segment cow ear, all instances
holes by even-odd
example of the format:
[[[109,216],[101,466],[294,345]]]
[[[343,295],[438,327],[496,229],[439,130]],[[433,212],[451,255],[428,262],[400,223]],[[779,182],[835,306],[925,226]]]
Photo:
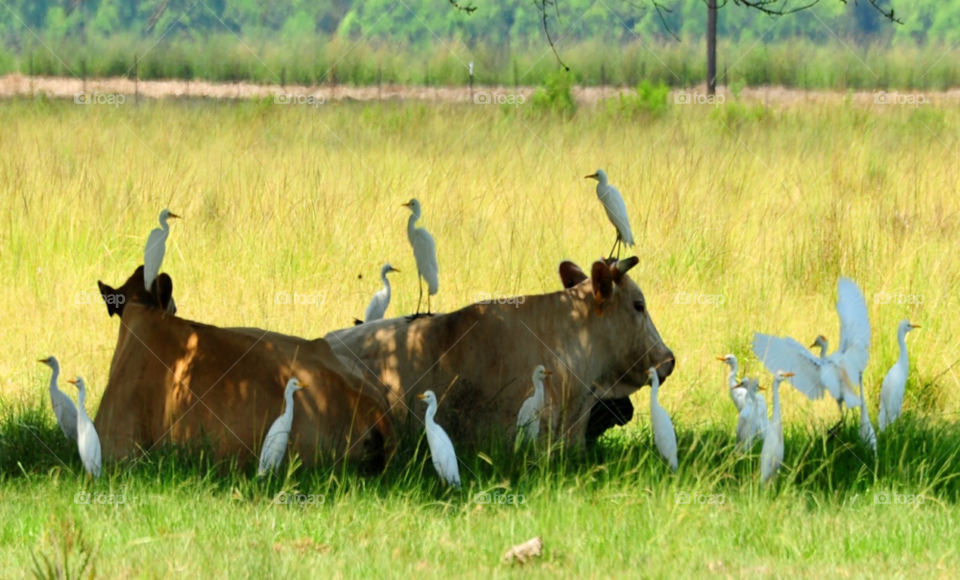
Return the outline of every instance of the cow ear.
[[[111,317],[115,314],[120,315],[120,312],[115,303],[115,300],[108,300],[107,297],[118,294],[116,290],[98,280],[97,284],[101,295],[108,311],[109,316]]]
[[[613,280],[610,268],[604,262],[598,261],[593,264],[591,274],[591,278],[595,301],[595,307],[598,316],[602,316],[602,302],[610,298],[613,292]]]
[[[568,289],[578,285],[582,282],[587,279],[587,275],[575,263],[568,261],[564,261],[560,263],[559,272],[564,289]]]
[[[171,277],[165,273],[161,273],[158,278],[157,282],[158,286],[159,305],[162,311],[170,311],[170,306],[172,302],[173,286]]]
[[[620,284],[621,280],[625,274],[639,263],[639,258],[635,256],[619,261],[612,266],[611,271],[613,280],[616,284]]]

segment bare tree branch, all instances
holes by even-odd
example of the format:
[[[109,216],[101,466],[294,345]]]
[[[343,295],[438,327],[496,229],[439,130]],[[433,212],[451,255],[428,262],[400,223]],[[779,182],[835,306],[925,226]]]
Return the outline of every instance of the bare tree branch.
[[[467,13],[468,15],[472,13],[477,10],[477,7],[470,5],[463,6],[459,4],[456,0],[449,0],[449,3],[458,10]]]
[[[569,67],[562,61],[556,49],[555,44],[550,35],[547,22],[548,14],[548,7],[552,5],[556,5],[557,0],[534,0],[534,4],[541,11],[543,28],[550,46],[559,64],[563,67],[565,71],[570,71]],[[559,11],[558,14],[558,21],[559,19]]]

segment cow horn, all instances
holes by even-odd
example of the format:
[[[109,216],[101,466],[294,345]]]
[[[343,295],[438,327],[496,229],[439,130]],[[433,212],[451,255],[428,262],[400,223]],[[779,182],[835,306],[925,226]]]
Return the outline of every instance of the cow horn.
[[[615,283],[619,284],[623,276],[631,269],[639,263],[639,258],[635,256],[618,261],[611,269],[612,278]]]

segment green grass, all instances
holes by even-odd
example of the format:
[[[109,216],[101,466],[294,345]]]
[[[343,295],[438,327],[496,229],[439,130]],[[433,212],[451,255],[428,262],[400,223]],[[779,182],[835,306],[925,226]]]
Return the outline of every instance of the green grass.
[[[633,108],[581,107],[571,115],[464,105],[344,104],[311,109],[261,103],[152,102],[116,109],[44,100],[12,100],[0,107],[0,280],[0,308],[7,312],[0,364],[0,570],[15,577],[44,562],[90,560],[103,577],[242,576],[268,577],[619,576],[943,576],[956,569],[960,387],[956,371],[960,263],[953,259],[960,229],[956,124],[960,113],[951,108],[862,107],[852,104],[818,105]],[[612,231],[584,175],[604,167],[626,198],[642,261],[631,273],[645,291],[650,312],[679,365],[659,395],[680,431],[680,470],[672,475],[650,450],[647,390],[635,395],[636,419],[582,454],[558,446],[522,457],[495,445],[463,458],[464,490],[448,491],[438,483],[419,437],[405,439],[383,476],[362,478],[349,466],[297,467],[276,481],[256,482],[251,471],[213,463],[203,447],[158,449],[142,460],[109,464],[99,482],[83,482],[78,457],[53,424],[45,389],[49,374],[36,358],[58,356],[66,377],[80,373],[88,379],[90,412],[95,412],[106,381],[119,325],[101,306],[77,302],[77,292],[95,292],[97,278],[116,285],[128,277],[162,206],[184,215],[173,227],[165,268],[173,278],[180,315],[212,324],[261,327],[311,338],[350,324],[377,288],[376,273],[386,260],[405,272],[394,277],[393,314],[414,310],[417,295],[401,203],[416,195],[438,246],[442,286],[435,305],[447,312],[468,303],[477,292],[508,294],[556,291],[558,261],[569,257],[585,265],[609,249]],[[875,336],[864,384],[874,419],[881,377],[896,358],[895,326],[905,316],[923,327],[909,337],[912,364],[904,419],[881,437],[877,462],[858,444],[853,416],[838,439],[824,435],[837,409],[783,388],[786,446],[785,472],[770,490],[759,486],[757,458],[736,454],[724,366],[713,357],[733,351],[754,375],[760,367],[748,350],[752,330],[836,339],[835,286],[838,275],[855,277],[867,296]],[[503,550],[538,534],[545,542],[545,556],[524,570],[499,565]],[[280,490],[325,496],[322,505],[304,509],[272,503]],[[318,307],[276,304],[279,291],[315,292],[325,298]],[[477,505],[472,498],[482,491],[523,494],[523,505]],[[124,505],[82,505],[73,500],[82,491],[124,495]],[[920,506],[874,504],[880,492],[923,495]],[[925,297],[922,305],[881,304],[873,298],[878,291]],[[679,493],[724,494],[721,505],[679,505]],[[677,302],[680,293],[724,295],[720,307]]]

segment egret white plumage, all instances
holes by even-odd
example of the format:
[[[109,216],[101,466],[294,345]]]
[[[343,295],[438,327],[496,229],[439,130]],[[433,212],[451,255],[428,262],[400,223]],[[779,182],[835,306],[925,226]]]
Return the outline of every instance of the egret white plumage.
[[[660,384],[656,368],[652,367],[647,372],[651,387],[650,403],[651,407],[651,424],[653,432],[655,445],[672,470],[676,471],[678,464],[676,433],[670,417],[664,408],[658,402],[658,392]]]
[[[724,356],[718,356],[717,360],[724,362],[729,366],[730,370],[728,377],[729,394],[738,412],[742,411],[748,399],[748,394],[746,389],[737,378],[738,368],[738,361],[734,354],[729,354]]]
[[[394,268],[388,263],[382,266],[380,276],[383,283],[383,288],[374,295],[367,307],[364,318],[364,322],[367,323],[378,320],[383,318],[389,306],[391,298],[391,286],[387,275],[392,272],[399,272],[399,270]]]
[[[761,479],[764,484],[777,473],[782,463],[784,455],[784,442],[779,389],[780,383],[789,378],[794,376],[793,372],[775,371],[772,387],[772,414],[761,452]]]
[[[436,246],[433,238],[425,228],[416,226],[422,215],[421,203],[415,198],[402,205],[411,209],[411,215],[408,221],[407,229],[408,239],[413,249],[417,267],[420,285],[420,294],[416,314],[409,318],[413,319],[419,317],[423,291],[423,279],[428,283],[428,301],[427,316],[431,315],[430,310],[430,297],[438,292],[439,286],[439,267],[436,254]]]
[[[77,408],[73,402],[64,392],[60,391],[57,384],[60,371],[59,363],[56,358],[52,356],[38,361],[50,367],[53,371],[50,382],[49,389],[51,404],[59,426],[64,435],[69,439],[76,441],[78,437],[77,430]]]
[[[765,435],[769,425],[765,401],[759,393],[762,389],[759,385],[759,381],[755,378],[745,378],[741,384],[748,393],[738,417],[737,432],[738,442],[742,445],[744,450],[750,450],[758,437],[762,439]]]
[[[760,333],[754,333],[753,352],[771,372],[788,367],[796,373],[790,382],[796,389],[811,399],[821,399],[826,392],[837,401],[841,414],[840,421],[832,430],[836,429],[843,420],[843,403],[850,407],[859,406],[861,402],[856,389],[862,381],[862,375],[869,359],[870,328],[866,304],[862,293],[854,282],[846,278],[840,278],[838,282],[838,299],[836,307],[841,322],[839,347],[832,355],[817,357],[793,338],[772,336]],[[814,344],[821,347],[821,354],[825,355],[827,347],[826,341],[821,335]]]
[[[101,446],[99,438],[94,425],[85,409],[85,397],[86,393],[85,382],[79,375],[77,378],[67,381],[77,386],[79,392],[78,397],[77,441],[79,454],[85,469],[93,478],[100,478],[102,463]]]
[[[433,464],[440,477],[450,485],[457,487],[461,486],[458,462],[452,441],[442,427],[435,422],[434,418],[437,410],[438,402],[436,396],[433,391],[429,390],[417,396],[417,398],[427,403],[428,407],[425,415],[426,435]]]
[[[541,413],[544,407],[545,399],[544,386],[543,382],[547,376],[552,375],[551,371],[546,370],[543,365],[539,365],[535,368],[532,378],[534,386],[534,394],[523,402],[518,415],[517,428],[517,442],[526,441],[535,441],[539,436],[541,417]]]
[[[168,219],[173,218],[179,218],[179,216],[173,213],[168,209],[163,209],[159,215],[160,228],[155,228],[150,233],[144,251],[144,281],[147,291],[154,292],[153,284],[159,275],[165,252],[166,241],[169,235],[169,228]]]
[[[872,450],[875,456],[877,451],[877,445],[876,434],[869,417],[862,383],[860,385],[860,398],[862,402],[860,406],[860,418],[859,433],[862,443],[867,447]]]
[[[883,381],[881,390],[879,418],[879,428],[881,433],[901,415],[905,391],[905,387],[909,373],[909,358],[906,343],[906,334],[919,326],[912,324],[907,320],[902,320],[898,326],[899,357],[897,362],[890,368]]]
[[[617,230],[617,237],[614,245],[610,253],[610,257],[614,256],[613,251],[617,251],[616,256],[619,260],[619,244],[624,243],[628,246],[633,247],[634,241],[625,203],[621,194],[613,185],[609,184],[608,178],[604,170],[598,169],[595,173],[584,177],[594,179],[598,182],[596,190],[597,195],[604,208],[608,218]]]
[[[270,471],[276,470],[280,465],[285,454],[290,432],[292,428],[294,400],[292,395],[303,388],[297,378],[291,377],[286,385],[284,393],[285,407],[281,415],[274,421],[265,438],[261,452],[258,471],[258,477],[263,477]]]

